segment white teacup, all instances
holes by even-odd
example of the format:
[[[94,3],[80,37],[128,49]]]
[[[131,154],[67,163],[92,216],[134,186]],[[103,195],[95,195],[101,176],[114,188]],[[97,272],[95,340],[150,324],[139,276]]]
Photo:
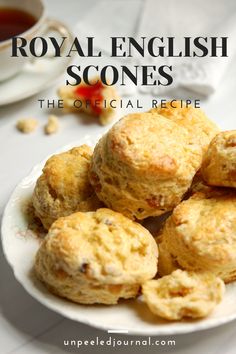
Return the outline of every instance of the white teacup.
[[[29,40],[35,37],[45,35],[49,32],[58,32],[62,36],[69,38],[73,36],[72,35],[68,28],[63,24],[56,20],[48,19],[45,13],[45,6],[43,0],[0,0],[0,8],[11,8],[25,11],[34,17],[36,21],[34,25],[24,32],[18,35],[19,36]],[[16,57],[12,57],[12,38],[5,40],[0,42],[0,81],[6,80],[10,78],[22,70],[23,67],[27,62],[33,58],[20,56]]]

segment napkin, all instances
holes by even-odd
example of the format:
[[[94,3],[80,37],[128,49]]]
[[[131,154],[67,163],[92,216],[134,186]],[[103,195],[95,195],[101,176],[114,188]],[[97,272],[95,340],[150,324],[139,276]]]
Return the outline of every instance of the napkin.
[[[102,50],[103,55],[107,54],[107,63],[115,65],[126,65],[131,67],[135,65],[172,65],[173,84],[169,87],[157,86],[144,86],[138,85],[137,90],[154,94],[162,94],[164,90],[182,87],[202,95],[208,96],[215,92],[223,83],[225,73],[233,59],[236,51],[236,0],[196,0],[192,3],[188,0],[118,0],[112,1],[104,0],[98,2],[76,26],[75,32],[81,40],[91,36],[95,37],[95,45]],[[110,58],[111,49],[110,36],[134,37],[139,42],[141,37],[175,37],[175,47],[176,53],[183,48],[183,37],[228,37],[228,57],[203,57],[153,58],[147,55],[143,58],[136,52],[132,58]],[[131,85],[126,89],[131,91]]]

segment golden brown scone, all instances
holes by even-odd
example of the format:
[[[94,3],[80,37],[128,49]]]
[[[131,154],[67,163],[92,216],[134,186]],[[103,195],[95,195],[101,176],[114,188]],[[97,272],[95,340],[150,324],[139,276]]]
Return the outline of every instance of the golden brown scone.
[[[99,79],[95,78],[93,82],[98,82],[92,86],[87,85],[84,83],[74,86],[64,86],[58,89],[58,95],[63,101],[64,108],[70,111],[75,112],[83,112],[95,116],[99,116],[99,122],[103,125],[110,123],[117,114],[117,108],[113,108],[110,104],[111,99],[116,101],[120,99],[116,90],[114,86],[107,86],[102,83]],[[76,100],[79,100],[75,103],[75,102]],[[77,102],[80,101],[81,103]]]
[[[37,254],[35,264],[35,270],[38,277],[53,293],[79,303],[88,304],[96,303],[111,304],[116,304],[119,299],[135,297],[138,293],[141,283],[154,277],[157,271],[157,264],[158,250],[154,239],[145,228],[122,215],[111,210],[103,208],[93,212],[82,213],[78,212],[60,219],[53,223]]]
[[[235,236],[236,230],[236,194],[234,190],[228,189],[219,189],[207,188],[200,192],[195,193],[192,197],[178,205],[174,210],[172,214],[166,222],[161,234],[158,238],[160,255],[159,262],[159,274],[162,276],[169,273],[174,269],[179,268],[192,271],[209,271],[220,277],[227,283],[236,279],[236,240]]]
[[[203,177],[206,183],[215,186],[236,187],[236,130],[220,132],[211,142],[203,160],[201,171]]]
[[[203,152],[205,152],[210,142],[213,138],[219,131],[218,126],[210,120],[208,118],[202,110],[198,108],[195,108],[190,105],[187,107],[185,103],[181,103],[181,101],[174,102],[174,107],[171,106],[171,102],[167,102],[165,108],[159,107],[151,109],[149,113],[163,115],[164,117],[173,121],[180,126],[185,128],[189,133],[189,134],[192,139],[192,143],[197,145],[202,146]]]
[[[210,273],[199,273],[176,270],[171,274],[157,280],[150,280],[143,284],[142,289],[145,301],[152,312],[157,315],[168,320],[180,320],[187,317],[194,318],[204,317],[210,314],[218,303],[221,301],[225,290],[225,285],[221,279]]]
[[[174,208],[181,200],[184,194],[190,186],[194,175],[199,168],[202,160],[202,147],[192,143],[187,130],[172,121],[161,116],[148,113],[141,113],[128,115],[115,124],[101,140],[96,145],[92,159],[90,174],[90,180],[99,199],[112,209],[120,212],[132,219],[142,219],[152,216],[158,216]]]
[[[62,216],[65,216],[79,210],[84,211],[95,210],[103,205],[99,200],[98,200],[88,179],[88,171],[90,166],[92,151],[87,145],[82,145],[82,146],[74,148],[66,152],[55,155],[48,159],[43,169],[43,172],[37,181],[33,195],[33,204],[36,216],[40,219],[45,228],[48,229],[55,220]]]

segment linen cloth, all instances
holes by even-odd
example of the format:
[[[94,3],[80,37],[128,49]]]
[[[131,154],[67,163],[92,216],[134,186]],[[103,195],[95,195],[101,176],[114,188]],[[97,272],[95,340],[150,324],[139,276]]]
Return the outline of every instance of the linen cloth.
[[[100,2],[76,25],[75,32],[82,41],[85,37],[94,36],[96,45],[105,54],[109,56],[111,52],[110,36],[134,37],[138,40],[142,37],[175,37],[175,53],[183,49],[183,37],[195,37],[199,36],[206,37],[228,37],[228,57],[202,57],[154,58],[148,55],[143,58],[137,53],[131,58],[107,58],[107,64],[114,63],[118,66],[122,64],[132,68],[133,65],[172,65],[173,69],[171,73],[174,82],[169,87],[157,86],[144,86],[138,85],[137,89],[143,92],[159,94],[168,89],[183,87],[202,95],[208,96],[215,92],[224,82],[224,75],[234,57],[236,49],[236,0],[197,0],[193,1],[185,0],[117,0],[113,1],[105,0]],[[131,89],[130,85],[127,90]]]

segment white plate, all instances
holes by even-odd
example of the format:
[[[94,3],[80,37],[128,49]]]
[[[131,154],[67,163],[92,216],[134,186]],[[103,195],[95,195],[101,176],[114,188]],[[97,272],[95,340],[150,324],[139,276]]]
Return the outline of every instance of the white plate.
[[[16,278],[29,293],[40,302],[51,309],[70,319],[88,324],[92,326],[106,330],[126,330],[129,334],[150,335],[171,335],[179,333],[186,333],[205,329],[221,325],[230,321],[236,318],[236,283],[228,284],[226,292],[223,302],[217,307],[212,315],[204,319],[178,322],[169,322],[159,319],[150,313],[146,306],[140,299],[136,300],[124,301],[114,306],[104,306],[102,305],[90,306],[79,305],[57,297],[48,292],[41,283],[36,280],[32,275],[32,270],[35,254],[39,246],[39,239],[33,236],[31,232],[27,229],[27,223],[23,209],[24,202],[31,196],[36,180],[40,174],[45,161],[35,166],[29,175],[21,181],[14,191],[6,207],[3,218],[2,227],[2,240],[4,253],[9,263],[12,267]],[[86,143],[92,146],[96,143],[96,139],[87,136],[80,140],[63,148],[61,151],[66,150],[74,146]]]
[[[10,79],[0,83],[0,106],[20,101],[36,94],[43,90],[48,88],[53,85],[64,72],[66,67],[71,60],[71,58],[66,58],[62,57],[60,58],[40,58],[36,59],[33,63],[27,63],[19,74]]]

